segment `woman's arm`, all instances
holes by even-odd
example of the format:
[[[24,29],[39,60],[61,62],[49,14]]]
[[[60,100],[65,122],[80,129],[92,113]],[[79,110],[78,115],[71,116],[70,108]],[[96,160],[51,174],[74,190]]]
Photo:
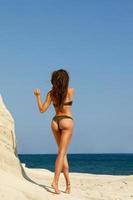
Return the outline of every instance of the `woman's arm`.
[[[43,104],[41,98],[41,93],[39,89],[35,89],[34,93],[36,97],[37,101],[38,107],[41,113],[45,112],[47,110],[51,103],[51,100],[50,91],[47,93],[46,98]]]

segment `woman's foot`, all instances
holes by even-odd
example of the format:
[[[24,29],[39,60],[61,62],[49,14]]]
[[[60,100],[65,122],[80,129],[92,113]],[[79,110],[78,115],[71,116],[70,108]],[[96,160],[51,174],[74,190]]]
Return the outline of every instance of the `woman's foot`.
[[[65,193],[70,194],[71,189],[71,185],[72,184],[68,183],[67,182],[66,187]]]
[[[60,194],[60,190],[58,189],[58,185],[53,182],[51,185],[54,189],[56,194]]]

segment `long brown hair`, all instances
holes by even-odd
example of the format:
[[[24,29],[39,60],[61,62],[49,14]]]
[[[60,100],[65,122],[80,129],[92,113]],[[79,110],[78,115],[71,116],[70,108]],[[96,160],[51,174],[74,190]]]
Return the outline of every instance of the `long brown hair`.
[[[51,82],[53,86],[52,88],[51,95],[52,93],[52,97],[56,103],[56,106],[60,108],[64,107],[63,106],[63,104],[65,100],[67,93],[68,86],[69,82],[69,75],[67,71],[63,69],[59,69],[59,70],[53,72],[51,78]]]

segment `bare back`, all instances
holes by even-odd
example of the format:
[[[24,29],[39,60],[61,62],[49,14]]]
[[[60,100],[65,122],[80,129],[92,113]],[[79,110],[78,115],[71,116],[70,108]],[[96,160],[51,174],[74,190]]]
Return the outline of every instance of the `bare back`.
[[[56,116],[57,115],[63,115],[61,114],[65,115],[72,116],[72,112],[71,107],[70,105],[64,105],[62,109],[61,110],[57,107],[55,107]],[[66,99],[65,99],[64,103],[68,102],[73,101],[74,89],[75,88],[68,88]],[[56,104],[56,102],[53,102],[53,104]]]

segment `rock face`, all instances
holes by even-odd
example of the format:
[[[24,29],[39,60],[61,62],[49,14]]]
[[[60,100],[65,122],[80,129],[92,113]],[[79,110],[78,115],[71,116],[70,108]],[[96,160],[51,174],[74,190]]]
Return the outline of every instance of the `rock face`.
[[[11,114],[7,109],[5,105],[1,96],[0,97],[0,200],[17,200],[15,199],[24,200],[44,200],[44,196],[46,193],[46,191],[44,191],[44,187],[42,188],[40,184],[37,183],[30,178],[25,171],[26,167],[23,166],[19,160],[17,153],[16,142],[15,131],[15,127],[14,120]],[[28,172],[30,169],[27,168]]]
[[[0,170],[2,170],[5,172],[17,175],[18,176],[22,177],[22,167],[18,158],[17,153],[16,142],[15,131],[15,127],[14,120],[11,114],[7,109],[5,105],[1,96],[0,94]]]

